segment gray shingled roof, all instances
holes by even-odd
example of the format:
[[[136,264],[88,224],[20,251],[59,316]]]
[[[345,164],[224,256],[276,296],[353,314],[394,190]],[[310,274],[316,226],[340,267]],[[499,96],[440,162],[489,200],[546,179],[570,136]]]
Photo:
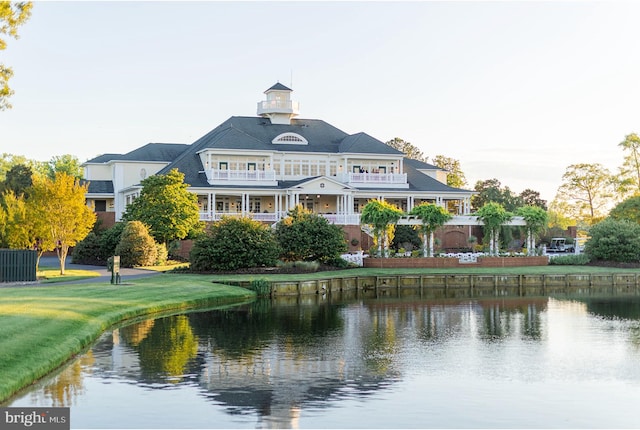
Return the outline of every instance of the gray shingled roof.
[[[437,167],[420,161],[407,158],[404,158],[403,164],[405,173],[407,174],[407,179],[410,185],[410,190],[415,191],[455,192],[471,192],[467,190],[451,187],[423,173],[418,171],[418,169],[440,169]]]
[[[293,91],[293,90],[285,86],[279,82],[278,82],[275,84],[267,90],[266,89],[265,93],[271,90],[282,90]]]
[[[351,135],[344,138],[339,146],[339,152],[344,153],[370,153],[394,155],[400,155],[403,153],[374,138],[365,133],[361,132],[354,135]]]
[[[149,143],[128,153],[124,154],[104,154],[88,161],[85,163],[104,163],[112,161],[146,161],[171,162],[187,149],[190,145],[182,144],[158,143]]]
[[[82,185],[89,183],[88,191],[87,192],[91,194],[114,194],[113,182],[110,180],[93,180],[89,181],[85,180],[81,180],[80,183]]]

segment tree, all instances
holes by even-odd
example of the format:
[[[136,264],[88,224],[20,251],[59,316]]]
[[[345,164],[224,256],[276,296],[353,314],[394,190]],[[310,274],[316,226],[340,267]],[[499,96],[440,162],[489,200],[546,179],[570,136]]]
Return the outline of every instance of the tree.
[[[568,166],[562,178],[562,183],[557,192],[556,199],[567,203],[570,211],[570,216],[579,221],[583,221],[590,225],[602,219],[606,214],[608,207],[611,203],[613,194],[613,183],[612,176],[606,168],[599,163],[590,164],[582,163]]]
[[[2,194],[2,205],[0,205],[0,247],[5,246],[12,249],[30,249],[34,244],[35,239],[32,230],[26,203],[23,196],[17,196],[13,191],[9,190]]]
[[[425,162],[427,162],[428,158],[429,157],[425,157],[421,150],[416,146],[397,137],[389,141],[385,142],[385,144],[391,147],[404,153],[407,158],[413,159]]]
[[[327,219],[298,205],[288,213],[287,217],[276,224],[275,235],[282,249],[283,259],[291,261],[301,260],[308,261],[317,261],[328,263],[335,260],[348,249],[343,230],[334,224],[329,223]]]
[[[149,226],[151,234],[157,242],[166,244],[173,240],[185,238],[202,230],[200,219],[198,203],[196,195],[188,191],[188,184],[184,184],[184,174],[174,169],[163,175],[153,175],[141,181],[142,187],[139,197],[127,207],[122,220],[129,221],[138,220]]]
[[[11,167],[11,168],[6,174],[6,178],[3,183],[0,184],[0,192],[12,191],[14,193],[19,196],[24,194],[33,183],[33,173],[31,167],[22,164],[18,164]]]
[[[491,255],[497,255],[498,253],[499,235],[501,226],[512,218],[512,213],[508,212],[501,204],[494,202],[488,202],[475,213],[483,222],[485,231],[489,234],[489,247]]]
[[[526,189],[520,193],[519,197],[522,202],[523,206],[535,206],[540,208],[546,211],[547,209],[547,201],[542,199],[539,192],[531,189]]]
[[[274,266],[280,253],[280,248],[271,229],[264,224],[247,217],[238,218],[225,216],[219,221],[211,225],[208,231],[196,240],[190,254],[190,262],[193,270],[202,271],[236,270],[242,268],[246,268],[266,266]]]
[[[77,179],[83,179],[83,169],[77,157],[66,153],[65,155],[55,156],[50,160],[42,165],[42,173],[52,179],[55,178],[55,173],[64,173]]]
[[[627,199],[615,206],[609,213],[609,217],[616,220],[628,220],[640,224],[640,196],[635,196]]]
[[[502,188],[500,181],[494,178],[476,182],[474,189],[479,194],[472,196],[471,200],[472,206],[472,210],[476,211],[483,207],[486,203],[493,202],[498,203],[503,206],[505,210],[512,211],[523,205],[522,199],[516,195],[507,187]]]
[[[379,254],[386,257],[388,254],[388,248],[392,239],[393,231],[397,222],[404,213],[401,209],[383,200],[374,199],[368,202],[364,207],[361,214],[361,223],[368,224],[372,227],[374,235],[374,239],[379,249]]]
[[[0,1],[0,51],[6,49],[7,44],[2,35],[9,36],[18,39],[18,34],[17,30],[19,26],[25,23],[31,15],[32,2],[20,2]],[[10,109],[12,106],[7,99],[14,93],[9,86],[9,80],[13,75],[13,70],[0,62],[0,110]]]
[[[156,244],[145,225],[139,221],[132,221],[127,222],[122,232],[120,241],[115,250],[115,255],[119,255],[122,267],[149,266],[155,264],[157,257],[157,251]]]
[[[433,159],[433,164],[438,167],[447,171],[447,185],[457,188],[462,188],[467,186],[467,181],[464,173],[463,173],[458,160],[441,155],[436,155]]]
[[[528,255],[535,255],[535,235],[544,230],[547,225],[548,219],[547,213],[542,207],[527,205],[517,209],[516,215],[523,217],[526,223],[527,234],[526,245]]]
[[[30,160],[29,160],[24,156],[20,155],[16,155],[8,153],[3,153],[0,157],[0,181],[5,181],[7,172],[11,170],[11,168],[17,165],[23,165],[32,167],[36,163]]]
[[[64,275],[66,258],[70,247],[75,246],[77,242],[85,238],[92,228],[96,220],[96,215],[86,204],[85,196],[87,191],[87,185],[80,185],[78,180],[64,173],[57,173],[54,180],[43,177],[35,177],[30,193],[29,202],[34,214],[41,225],[35,230],[41,232],[40,241],[43,251],[55,249],[60,263],[60,273]]]
[[[430,203],[426,203],[414,207],[409,214],[417,216],[421,221],[419,228],[421,232],[423,245],[423,254],[425,257],[429,257],[433,256],[434,248],[434,242],[433,238],[434,232],[452,218],[452,215],[446,211],[443,207]]]
[[[635,133],[631,133],[624,138],[626,139],[618,144],[626,154],[623,161],[623,165],[620,167],[619,190],[624,196],[630,193],[636,194],[640,193],[640,137]]]

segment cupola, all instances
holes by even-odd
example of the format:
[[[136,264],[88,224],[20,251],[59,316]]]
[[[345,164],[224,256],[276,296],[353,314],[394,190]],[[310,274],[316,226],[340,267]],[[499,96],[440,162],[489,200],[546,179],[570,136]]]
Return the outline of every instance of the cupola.
[[[290,97],[292,90],[278,82],[264,92],[267,98],[265,101],[258,102],[257,109],[257,114],[262,117],[269,118],[272,124],[278,124],[291,125],[291,119],[299,114],[299,103],[291,101]]]

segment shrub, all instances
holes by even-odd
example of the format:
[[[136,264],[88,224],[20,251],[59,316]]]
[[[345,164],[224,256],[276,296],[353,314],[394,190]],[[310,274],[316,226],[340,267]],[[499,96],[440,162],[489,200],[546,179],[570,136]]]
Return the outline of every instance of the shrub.
[[[575,255],[570,255],[556,256],[549,259],[549,265],[585,265],[589,263],[590,259],[588,255],[584,254],[579,254]]]
[[[258,296],[269,296],[271,292],[271,286],[270,282],[264,279],[258,279],[251,281],[249,289],[256,292]]]
[[[195,271],[206,271],[235,270],[243,268],[267,266],[274,266],[280,253],[280,248],[270,228],[260,222],[247,218],[241,218],[223,217],[221,221],[217,222],[210,227],[206,234],[195,240],[190,256],[191,268]]]
[[[78,242],[73,251],[72,256],[72,263],[77,264],[101,265],[105,264],[105,260],[101,260],[100,255],[100,241],[98,236],[94,232],[90,232],[82,241]]]
[[[591,227],[590,232],[591,237],[587,242],[585,246],[585,252],[594,260],[600,260],[622,262],[635,262],[640,261],[640,225],[626,220],[617,220],[609,218]]]
[[[122,232],[126,224],[125,222],[118,222],[108,229],[102,232],[99,237],[100,249],[99,259],[106,262],[109,257],[115,255],[116,248],[120,241]]]
[[[147,227],[141,221],[131,221],[126,224],[122,232],[120,241],[115,250],[115,255],[120,255],[121,267],[149,266],[154,265],[157,259],[157,250],[155,241],[150,235]]]
[[[330,223],[324,217],[310,212],[299,206],[289,212],[289,216],[277,224],[275,236],[282,249],[282,259],[292,261],[299,260],[312,261],[316,260],[325,263],[337,257],[342,253],[347,251],[347,245],[343,231],[340,227]]]
[[[316,261],[290,261],[288,262],[279,262],[278,266],[282,269],[293,269],[293,268],[301,270],[308,272],[313,272],[317,271],[320,267],[320,263]]]
[[[160,244],[156,243],[157,256],[156,260],[155,265],[165,265],[168,259],[168,251],[167,247],[164,243]]]

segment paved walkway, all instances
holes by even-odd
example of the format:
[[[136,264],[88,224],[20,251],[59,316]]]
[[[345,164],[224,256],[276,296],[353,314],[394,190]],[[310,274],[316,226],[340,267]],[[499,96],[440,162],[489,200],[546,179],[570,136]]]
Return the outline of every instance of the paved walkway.
[[[10,284],[0,283],[0,286],[19,286],[42,285],[48,285],[53,286],[58,285],[84,283],[90,282],[94,283],[110,283],[111,279],[111,273],[107,270],[106,266],[97,266],[73,264],[69,263],[72,258],[68,258],[64,268],[67,270],[87,270],[97,272],[101,275],[95,278],[85,279],[74,281],[59,282],[43,284],[39,282],[19,283],[14,283]],[[156,271],[140,269],[121,268],[120,272],[121,278],[121,283],[125,283],[129,280],[144,277],[152,276],[161,273]],[[40,260],[40,267],[59,267],[59,261],[57,257],[43,256]]]

